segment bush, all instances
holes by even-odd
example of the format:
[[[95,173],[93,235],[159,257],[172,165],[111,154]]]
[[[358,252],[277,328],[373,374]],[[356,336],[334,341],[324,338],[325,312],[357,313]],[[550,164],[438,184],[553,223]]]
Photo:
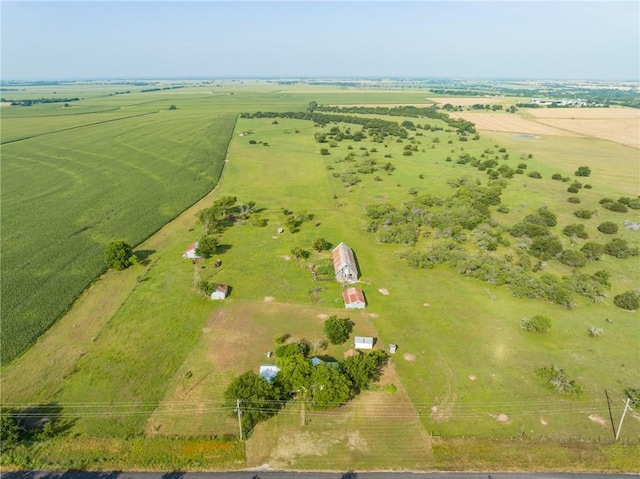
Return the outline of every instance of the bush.
[[[566,190],[570,193],[578,193],[579,191],[579,189],[578,188],[574,186],[571,186]]]
[[[580,210],[575,210],[573,214],[577,217],[583,219],[588,219],[592,218],[592,213],[590,210],[582,209]]]
[[[523,318],[521,322],[521,329],[522,329],[528,332],[545,333],[551,326],[551,322],[550,318],[540,315],[536,315],[531,318]]]
[[[617,258],[624,259],[630,256],[639,254],[638,253],[637,249],[629,249],[627,241],[620,238],[614,238],[609,242],[604,245],[604,250],[606,254],[613,256]]]
[[[584,224],[572,224],[566,226],[563,230],[563,234],[569,237],[576,237],[582,239],[587,239],[588,235],[584,228]]]
[[[559,261],[568,266],[573,267],[583,267],[586,265],[587,259],[585,255],[581,252],[572,250],[564,250],[559,256]]]
[[[597,229],[601,232],[605,234],[614,234],[618,232],[618,226],[616,223],[610,222],[604,222],[599,225]]]
[[[629,208],[636,209],[640,209],[640,198],[630,200],[628,206]]]
[[[599,260],[604,253],[604,246],[598,243],[593,242],[589,242],[584,244],[580,251],[584,254],[587,259],[592,260]]]
[[[278,335],[274,338],[274,342],[277,344],[283,344],[289,339],[290,335],[291,334],[285,333],[283,334]]]
[[[583,387],[573,380],[570,380],[563,369],[560,369],[554,366],[542,368],[536,370],[536,374],[544,380],[548,387],[562,394],[581,395],[583,391]]]
[[[320,150],[320,154],[324,156],[329,155],[330,155],[330,153],[328,149],[327,148],[323,148]]]
[[[630,290],[625,292],[614,297],[614,304],[618,307],[625,310],[633,311],[637,310],[640,306],[640,295],[636,291]]]
[[[574,173],[575,176],[584,177],[589,177],[591,172],[591,169],[587,166],[580,166]]]
[[[528,176],[535,179],[541,179],[542,177],[542,176],[539,172],[535,171],[530,171],[532,172],[528,173]]]
[[[567,199],[568,202],[577,204],[581,203],[581,199],[579,197],[573,196]]]
[[[603,205],[603,206],[611,211],[624,213],[628,212],[628,208],[623,204],[619,202],[614,202],[614,203]]]
[[[558,180],[558,181],[562,180],[562,175],[557,173],[556,173],[554,174],[553,174],[551,178],[554,180]]]
[[[592,189],[592,185],[590,184],[585,184],[584,187],[584,189]]]
[[[602,335],[604,331],[604,329],[599,327],[591,326],[588,330],[590,336],[593,337],[598,337]]]

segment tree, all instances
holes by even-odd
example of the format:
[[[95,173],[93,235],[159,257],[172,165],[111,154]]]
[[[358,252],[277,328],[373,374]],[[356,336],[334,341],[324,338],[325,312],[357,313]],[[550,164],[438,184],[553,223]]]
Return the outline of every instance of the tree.
[[[294,215],[290,215],[286,217],[285,221],[285,225],[289,231],[290,233],[294,233],[299,224],[297,220]]]
[[[133,249],[128,243],[122,240],[116,240],[118,241],[113,241],[108,244],[105,251],[105,263],[108,268],[112,269],[121,270],[125,269],[133,264],[132,255],[133,257]]]
[[[613,256],[617,258],[624,259],[632,255],[637,254],[637,249],[630,249],[626,240],[619,238],[613,238],[612,240],[604,245],[604,252],[609,255]]]
[[[585,255],[581,252],[568,249],[561,251],[558,259],[564,264],[571,267],[583,267],[586,265],[587,259]]]
[[[582,239],[588,239],[588,234],[585,230],[584,224],[572,224],[566,226],[563,230],[563,234],[571,238],[575,237]]]
[[[331,243],[330,243],[323,238],[318,238],[313,241],[312,248],[318,252],[331,249]]]
[[[196,255],[205,258],[209,258],[215,254],[219,245],[219,242],[217,238],[211,235],[206,235],[201,237],[198,243],[198,247],[196,249]]]
[[[637,292],[632,290],[629,290],[625,292],[614,297],[614,304],[620,308],[626,310],[632,311],[637,310],[640,306],[640,296]]]
[[[324,331],[327,337],[332,344],[343,344],[347,340],[352,329],[352,324],[349,318],[338,318],[337,316],[333,315],[326,320],[324,324]]]
[[[283,403],[281,401],[284,397],[277,385],[268,383],[265,379],[250,370],[240,376],[235,378],[227,388],[224,394],[227,407],[235,408],[239,398],[242,412],[242,428],[245,435],[249,433],[258,422],[263,421],[276,414]],[[232,417],[237,414],[234,409],[231,413]]]
[[[174,104],[172,104],[169,108],[169,110],[176,110],[177,108],[178,107]]]
[[[575,176],[584,177],[589,177],[591,173],[591,169],[587,166],[581,166],[574,172]]]
[[[376,350],[368,354],[360,353],[349,357],[342,362],[342,367],[353,383],[354,389],[358,391],[365,389],[370,385],[372,381],[376,381],[379,379],[382,369],[388,360],[387,352]]]
[[[556,237],[550,236],[535,237],[530,247],[531,254],[542,260],[547,260],[561,253],[562,249],[562,244]]]
[[[15,411],[11,409],[3,408],[0,415],[0,452],[4,454],[5,453],[16,446],[20,440],[20,430],[16,421],[15,415]]]
[[[283,387],[283,391],[288,393],[293,392],[302,392],[304,397],[310,389],[311,383],[311,374],[313,366],[309,360],[302,354],[299,353],[279,358],[277,362],[280,369],[276,378],[277,382]]]
[[[353,385],[349,377],[334,363],[333,365],[329,364],[320,364],[313,367],[311,375],[312,398],[311,405],[316,409],[328,409],[337,407],[345,403],[350,399]]]

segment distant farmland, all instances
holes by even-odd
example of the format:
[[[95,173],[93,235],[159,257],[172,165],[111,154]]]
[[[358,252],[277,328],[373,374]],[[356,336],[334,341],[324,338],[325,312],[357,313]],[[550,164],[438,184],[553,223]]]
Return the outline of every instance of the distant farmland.
[[[26,109],[3,109],[2,194],[2,363],[7,363],[20,354],[62,314],[79,294],[104,270],[103,253],[106,243],[117,238],[138,244],[208,192],[216,184],[222,170],[226,149],[234,127],[235,114],[217,111],[181,109],[169,111],[169,103],[155,103],[127,110],[59,116],[60,105],[50,105],[50,116],[24,119]],[[85,111],[79,102],[73,105],[76,111]],[[98,102],[88,110],[101,108]]]

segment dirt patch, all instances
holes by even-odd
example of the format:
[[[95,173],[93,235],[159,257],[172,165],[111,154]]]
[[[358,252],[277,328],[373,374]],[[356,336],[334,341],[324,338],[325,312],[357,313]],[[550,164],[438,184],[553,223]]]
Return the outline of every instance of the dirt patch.
[[[390,294],[388,290],[389,289],[384,288],[380,288],[378,291],[382,294],[384,295],[388,295]]]
[[[416,356],[414,354],[408,353],[404,353],[403,355],[403,359],[404,359],[407,361],[414,361],[416,360]]]
[[[209,327],[204,327],[206,328],[202,328],[202,332],[205,334],[211,332],[212,329]]]
[[[549,424],[548,421],[543,418],[541,418],[540,421],[541,424],[545,426],[547,426]]]
[[[588,416],[591,421],[595,423],[604,427],[608,426],[607,425],[607,423],[605,419],[597,415],[593,414],[592,414]]]
[[[320,313],[322,314],[318,314],[317,317],[318,319],[322,319],[325,320],[329,318],[329,316],[328,314]]]
[[[369,313],[368,312],[367,317],[375,319],[375,318],[379,318],[379,314],[375,313]]]
[[[264,298],[264,302],[273,302],[275,298],[272,296],[265,296]]]
[[[283,256],[283,259],[287,261],[290,261],[291,259],[291,257],[287,255]]]
[[[430,303],[423,303],[424,308],[425,307],[429,307],[431,306]]]
[[[368,453],[369,449],[368,445],[366,441],[362,436],[359,431],[351,431],[347,434],[348,446],[351,451],[355,451],[363,453]]]
[[[348,349],[344,354],[344,358],[347,358],[353,356],[357,354],[357,351],[354,349]]]
[[[477,376],[473,374],[469,375],[468,377],[471,381],[475,381],[477,380]]]
[[[495,416],[493,416],[496,420],[498,422],[502,423],[506,423],[510,422],[510,420],[509,416],[503,413]]]
[[[291,435],[285,435],[280,437],[276,448],[274,452],[274,459],[277,461],[282,461],[286,462],[295,459],[300,456],[307,456],[311,455],[320,456],[326,455],[332,441],[330,437],[322,438],[308,432],[302,432]],[[333,441],[338,442],[335,438]]]

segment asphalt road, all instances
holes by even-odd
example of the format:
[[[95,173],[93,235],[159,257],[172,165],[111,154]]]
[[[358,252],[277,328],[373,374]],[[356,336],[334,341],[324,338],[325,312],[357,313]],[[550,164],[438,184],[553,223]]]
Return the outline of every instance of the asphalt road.
[[[227,472],[118,472],[96,472],[74,471],[61,471],[63,472],[37,471],[8,472],[2,474],[2,479],[388,479],[536,479],[612,479],[616,478],[625,479],[640,477],[638,474],[614,474],[542,473],[527,473],[433,472],[367,472],[347,471],[342,473],[273,471],[251,470]]]

